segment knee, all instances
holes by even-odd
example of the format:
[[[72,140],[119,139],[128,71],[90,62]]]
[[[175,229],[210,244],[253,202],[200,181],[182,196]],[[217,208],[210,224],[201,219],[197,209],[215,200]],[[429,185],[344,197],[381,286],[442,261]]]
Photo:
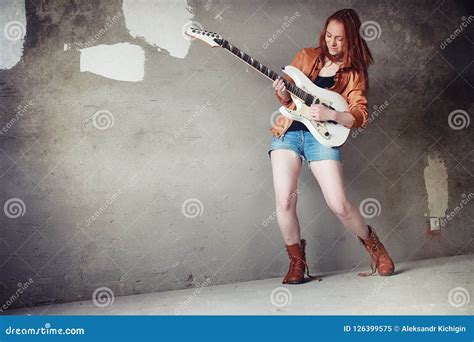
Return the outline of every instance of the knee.
[[[289,212],[295,210],[296,206],[296,193],[292,193],[286,196],[277,196],[276,201],[276,206],[277,212]]]
[[[334,212],[335,215],[342,218],[348,218],[350,217],[351,209],[351,203],[346,199],[335,199],[327,202],[330,209]]]

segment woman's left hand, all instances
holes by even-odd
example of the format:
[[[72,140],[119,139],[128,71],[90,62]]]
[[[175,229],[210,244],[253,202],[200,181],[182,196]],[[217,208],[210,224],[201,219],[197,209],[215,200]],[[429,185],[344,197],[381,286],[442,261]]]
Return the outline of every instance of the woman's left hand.
[[[335,111],[326,107],[326,106],[319,104],[312,104],[310,107],[310,111],[309,113],[313,120],[320,121],[335,120]]]

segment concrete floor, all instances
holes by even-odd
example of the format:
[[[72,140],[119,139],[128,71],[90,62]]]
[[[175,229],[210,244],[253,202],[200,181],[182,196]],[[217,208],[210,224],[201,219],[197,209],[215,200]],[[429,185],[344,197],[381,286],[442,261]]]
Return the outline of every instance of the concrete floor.
[[[374,276],[363,278],[357,276],[359,269],[323,275],[321,281],[315,280],[298,285],[281,285],[281,278],[277,278],[224,285],[130,296],[116,297],[111,305],[104,307],[98,307],[91,301],[86,301],[12,310],[8,310],[6,314],[25,315],[175,315],[238,315],[271,315],[275,314],[294,315],[300,314],[323,315],[356,315],[360,314],[401,315],[470,315],[474,314],[474,298],[470,298],[474,293],[474,254],[456,256],[396,264],[396,273],[390,277]]]

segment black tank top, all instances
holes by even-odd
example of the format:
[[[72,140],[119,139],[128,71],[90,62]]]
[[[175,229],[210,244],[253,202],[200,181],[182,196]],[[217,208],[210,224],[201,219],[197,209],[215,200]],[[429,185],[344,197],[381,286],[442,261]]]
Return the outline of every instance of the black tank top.
[[[335,83],[335,79],[333,78],[336,76],[320,76],[318,75],[314,82],[315,85],[322,88],[328,88],[332,87]],[[300,130],[309,131],[307,127],[302,123],[296,120],[294,120],[290,126],[287,131],[293,131]]]

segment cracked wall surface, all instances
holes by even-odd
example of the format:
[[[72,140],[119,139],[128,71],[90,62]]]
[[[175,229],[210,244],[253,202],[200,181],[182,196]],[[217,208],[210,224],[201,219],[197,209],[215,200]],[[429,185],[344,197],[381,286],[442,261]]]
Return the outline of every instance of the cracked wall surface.
[[[278,73],[302,47],[315,46],[326,17],[352,3],[348,1],[185,1],[63,1],[5,1],[0,4],[0,22],[2,26],[0,85],[0,198],[3,210],[0,216],[0,304],[15,307],[91,299],[96,289],[107,286],[115,296],[171,290],[284,276],[289,265],[276,220],[271,167],[267,154],[270,143],[271,116],[279,107],[270,82],[227,52],[184,37],[183,30],[193,25],[218,33]],[[401,271],[406,261],[474,252],[472,192],[474,163],[472,122],[473,51],[474,31],[468,2],[420,1],[355,1],[352,6],[376,34],[367,39],[376,63],[369,68],[369,126],[352,132],[342,151],[346,189],[349,197],[377,231]],[[305,166],[299,179],[298,213],[303,237],[307,240],[307,258],[312,274],[367,267],[371,260],[354,235],[345,229],[326,205],[317,182]],[[437,235],[429,231],[429,217],[451,214]],[[5,25],[18,20],[17,33],[6,37]],[[33,282],[20,296],[14,296],[29,279]]]

